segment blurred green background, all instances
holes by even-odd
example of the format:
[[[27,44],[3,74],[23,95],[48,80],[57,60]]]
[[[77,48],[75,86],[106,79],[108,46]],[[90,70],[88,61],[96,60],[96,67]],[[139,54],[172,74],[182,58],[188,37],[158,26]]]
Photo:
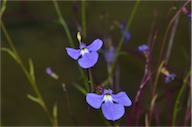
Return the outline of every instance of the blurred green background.
[[[59,125],[74,125],[68,111],[64,92],[60,82],[57,82],[45,73],[45,67],[50,66],[57,73],[62,81],[66,83],[66,87],[68,91],[73,111],[79,125],[86,125],[86,118],[87,104],[85,100],[85,96],[71,84],[75,82],[84,86],[80,80],[80,74],[74,60],[71,59],[66,53],[65,48],[70,46],[64,30],[57,20],[58,18],[52,1],[36,2],[38,1],[8,1],[6,10],[2,18],[6,26],[15,46],[24,62],[28,67],[28,59],[32,58],[35,68],[35,73],[38,86],[51,112],[54,103],[57,102],[58,106],[58,113]],[[37,104],[29,100],[26,96],[28,94],[34,95],[34,92],[28,82],[19,65],[5,52],[1,52],[1,119],[2,125],[9,126],[33,126],[37,125],[42,126],[46,126],[51,125],[47,116],[41,107]],[[179,8],[183,2],[175,1],[159,1],[155,2],[149,1],[142,1],[140,4],[132,24],[130,27],[131,37],[128,44],[123,46],[123,49],[129,49],[134,51],[139,45],[147,43],[149,34],[155,11],[157,15],[155,30],[162,24],[162,26],[156,40],[153,62],[156,63],[158,60],[161,45],[166,28],[171,18],[176,12],[176,10],[169,11],[174,7]],[[113,30],[109,30],[115,20],[122,22],[128,19],[134,6],[135,1],[89,1],[86,2],[87,36],[84,40],[87,44],[91,43],[94,39],[99,38],[103,40],[106,34],[112,39],[116,45],[121,37],[121,32],[119,28],[114,26]],[[181,13],[168,66],[170,71],[176,73],[178,80],[173,82],[168,85],[170,89],[182,84],[180,82],[188,71],[190,66],[190,20],[185,14]],[[120,70],[120,84],[121,90],[125,91],[133,101],[144,72],[144,68],[145,60],[137,55],[130,54],[129,56],[121,56],[119,60]],[[58,1],[63,16],[69,28],[74,41],[78,48],[78,42],[76,38],[77,29],[76,24],[81,24],[81,1]],[[107,67],[102,53],[99,60],[93,70],[97,78],[98,82],[102,83],[107,78]],[[156,104],[158,108],[159,106],[161,125],[168,125],[167,120],[168,105],[166,98]],[[105,122],[101,115],[99,110],[91,109],[90,114],[90,121],[91,125],[105,125]],[[151,99],[150,86],[146,84],[144,95],[143,108],[144,112],[146,111]],[[163,78],[161,77],[157,87],[160,94],[164,93]],[[2,32],[1,43],[1,47],[9,47],[6,38]],[[120,121],[123,125],[127,125],[126,114]],[[173,104],[178,90],[173,93]],[[144,125],[144,117],[142,116],[140,125]],[[126,108],[128,113],[131,111],[132,107]],[[169,16],[164,22],[163,20],[170,12]],[[187,93],[184,99],[186,104]],[[165,48],[169,42],[167,39]],[[157,67],[154,63],[153,67]]]

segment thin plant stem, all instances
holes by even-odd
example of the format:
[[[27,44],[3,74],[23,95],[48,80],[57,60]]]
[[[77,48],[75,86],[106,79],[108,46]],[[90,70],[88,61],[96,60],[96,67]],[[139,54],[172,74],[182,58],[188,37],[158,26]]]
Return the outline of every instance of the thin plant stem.
[[[154,101],[153,97],[156,95],[157,95],[156,90],[157,85],[160,73],[162,68],[164,64],[164,61],[162,61],[159,67],[155,77],[153,89],[152,93],[152,97],[151,104],[153,100]],[[150,105],[149,118],[149,125],[150,125],[152,117],[152,114],[154,107],[150,107],[155,105],[153,104],[154,105]]]
[[[158,81],[161,70],[164,64],[164,61],[162,61],[159,67],[155,77],[153,89],[152,93],[153,97],[155,94]]]
[[[86,38],[86,2],[87,1],[83,0],[81,2],[81,11],[82,25],[82,33],[84,38]]]
[[[1,6],[0,17],[1,19],[3,15],[5,10],[6,10],[6,6],[7,0],[3,0],[2,4],[1,2],[2,5]]]
[[[93,81],[91,71],[89,67],[87,70],[87,78],[89,86],[89,92],[93,92],[93,88],[94,90],[93,85]]]
[[[162,43],[161,50],[160,48],[160,53],[158,65],[159,65],[162,58],[164,48],[165,44],[168,34],[169,30],[171,27],[171,26],[182,11],[183,7],[184,7],[188,4],[189,4],[191,0],[188,0],[188,1],[184,3],[184,4],[177,12],[173,17],[169,23],[166,29]]]
[[[137,112],[136,115],[137,113],[136,117],[137,115],[136,124],[137,125],[139,124],[140,114],[140,109],[138,109],[139,107],[138,101],[140,96],[141,95],[145,85],[147,83],[151,76],[150,73],[150,66],[151,56],[149,52],[149,54],[145,53],[144,52],[146,60],[145,69],[144,75],[141,81],[141,83],[138,91],[137,92],[136,96],[133,103],[132,117],[135,111]]]
[[[109,85],[111,89],[112,89],[116,88],[114,87],[113,76],[109,77],[108,81],[109,79],[109,84],[111,85]],[[107,69],[108,73],[110,73],[112,68],[111,67],[111,63],[107,63]]]
[[[165,66],[167,65],[169,60],[173,45],[175,35],[179,20],[180,15],[178,15],[178,16],[175,20],[173,25],[172,28],[170,35],[168,46],[165,58]],[[172,119],[171,121],[172,115],[171,117],[172,113],[172,110],[171,112],[172,106],[172,102],[171,104],[172,100],[171,94],[167,87],[167,85],[165,85],[165,89],[167,94],[167,99],[166,97],[167,101],[169,110],[168,109],[169,114],[168,112],[169,118],[169,122],[171,125]]]
[[[176,124],[176,120],[179,109],[180,99],[184,90],[186,87],[188,83],[188,81],[191,75],[192,71],[192,69],[190,69],[190,70],[186,76],[184,80],[181,88],[178,94],[174,105],[173,114],[172,122],[172,126],[175,126]]]
[[[120,88],[119,86],[120,80],[120,67],[118,62],[116,66],[115,77],[115,89],[114,87],[115,91],[115,92],[119,92]]]
[[[18,64],[19,64],[21,68],[28,80],[29,80],[30,84],[35,92],[40,102],[39,104],[40,104],[47,114],[49,118],[49,119],[53,126],[57,126],[57,125],[54,121],[54,120],[49,111],[43,99],[37,86],[36,81],[32,78],[30,74],[27,70],[22,61],[14,45],[13,44],[13,43],[7,31],[5,26],[4,25],[2,20],[0,21],[3,32],[5,35],[10,46],[12,51],[13,51],[17,58],[17,60],[16,60]]]
[[[107,79],[102,83],[102,86],[106,86],[109,82],[109,80],[113,73],[114,67],[115,69],[115,64],[117,60],[119,51],[121,50],[123,44],[124,36],[125,35],[122,35],[118,44],[114,58],[114,61],[111,66],[111,70],[108,75]],[[137,10],[140,2],[140,0],[137,0],[134,6],[130,16],[127,24],[125,28],[125,30],[128,30],[129,29],[131,25]]]
[[[89,93],[92,92],[92,86],[91,83],[92,85],[90,78],[91,77],[90,74],[90,68],[88,68],[87,71],[87,76],[89,87]],[[88,104],[87,111],[87,120],[86,118],[87,122],[87,127],[89,125],[90,113],[89,114],[90,108],[90,106]]]
[[[54,6],[58,16],[59,20],[63,27],[66,33],[68,39],[71,46],[74,47],[74,43],[71,36],[69,29],[61,13],[57,0],[53,0]]]
[[[191,116],[192,112],[192,111],[191,107],[188,107],[186,113],[184,121],[184,126],[187,126],[187,124]]]
[[[57,14],[59,18],[59,20],[65,31],[69,41],[70,46],[73,47],[74,47],[74,43],[72,39],[72,37],[70,33],[69,29],[63,17],[58,4],[57,0],[53,0],[54,6]],[[87,85],[88,87],[88,84],[86,78],[86,77],[83,71],[80,67],[80,66],[77,65],[79,70],[84,82],[85,85],[88,89]]]
[[[179,20],[180,15],[178,15],[178,16],[174,22],[171,32],[170,39],[169,37],[169,42],[167,52],[165,58],[165,65],[167,65],[170,55],[172,48],[175,35],[177,27]]]

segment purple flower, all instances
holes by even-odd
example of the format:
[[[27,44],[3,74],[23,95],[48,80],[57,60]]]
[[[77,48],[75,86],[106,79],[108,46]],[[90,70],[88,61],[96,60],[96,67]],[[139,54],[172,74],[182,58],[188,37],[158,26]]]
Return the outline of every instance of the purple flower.
[[[129,31],[123,30],[122,29],[122,33],[124,36],[124,43],[127,44],[129,39],[130,39],[131,35]]]
[[[187,15],[190,19],[191,17],[191,12],[188,12]]]
[[[112,63],[114,61],[114,57],[116,50],[113,46],[111,47],[110,48],[105,50],[104,52],[104,56],[107,63]]]
[[[140,52],[148,52],[149,51],[149,47],[145,44],[144,44],[140,46],[139,45],[138,50]]]
[[[78,60],[79,65],[83,68],[86,69],[92,67],[97,63],[99,55],[98,55],[97,51],[101,48],[103,44],[102,40],[98,39],[94,40],[91,44],[87,46],[83,43],[80,42],[80,49],[66,48],[67,52],[68,55],[75,60]],[[80,40],[79,38],[78,40]]]
[[[165,81],[166,85],[167,84],[171,82],[171,81],[175,79],[176,75],[177,74],[172,73],[167,75],[166,74]]]
[[[47,67],[46,69],[46,73],[52,77],[52,78],[57,79],[59,78],[58,75],[57,75],[52,71],[50,67]]]
[[[86,96],[86,100],[89,105],[96,109],[99,109],[101,106],[102,112],[104,116],[107,120],[111,120],[114,121],[119,119],[124,115],[125,111],[124,105],[125,106],[129,106],[133,104],[125,92],[121,92],[117,94],[113,94],[112,95],[113,91],[109,89],[104,89],[101,95],[100,95],[93,93],[88,93]]]
[[[124,36],[124,43],[127,44],[129,39],[131,38],[131,33],[130,32],[126,30],[126,26],[127,22],[125,21],[119,26],[121,27],[121,31]]]

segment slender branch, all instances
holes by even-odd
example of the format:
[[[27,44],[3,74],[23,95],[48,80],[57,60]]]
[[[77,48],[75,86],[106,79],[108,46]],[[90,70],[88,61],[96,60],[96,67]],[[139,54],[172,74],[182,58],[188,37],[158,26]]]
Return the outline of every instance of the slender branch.
[[[165,65],[167,65],[169,59],[173,44],[174,38],[176,31],[177,26],[179,21],[179,17],[181,16],[178,16],[174,22],[171,32],[170,39],[169,38],[169,43],[167,51],[165,58]]]
[[[117,60],[119,51],[121,50],[123,44],[124,36],[125,35],[122,35],[118,44],[114,58],[114,61],[111,66],[111,69],[106,80],[102,83],[102,86],[106,86],[109,82],[109,80],[113,73],[114,67],[115,69],[115,64]],[[133,21],[134,17],[139,5],[140,1],[141,0],[137,0],[134,6],[129,19],[127,25],[126,24],[125,30],[128,30],[131,25],[132,21]]]
[[[186,87],[188,83],[188,81],[191,75],[192,71],[192,70],[191,68],[188,74],[187,74],[184,80],[181,88],[176,99],[174,106],[173,113],[172,126],[175,126],[176,122],[177,114],[179,109],[178,108],[180,103],[180,99],[184,90]]]
[[[162,58],[164,48],[165,44],[168,34],[169,30],[171,27],[171,26],[176,19],[179,15],[181,12],[183,8],[184,7],[188,4],[189,4],[191,0],[189,0],[186,2],[185,3],[177,12],[173,17],[169,23],[167,28],[166,29],[163,40],[160,52],[159,60],[158,65],[159,65]]]
[[[58,5],[57,0],[53,0],[54,6],[57,14],[59,18],[59,20],[65,31],[69,41],[70,46],[73,47],[74,47],[74,43],[71,36],[69,29],[61,13],[60,9]],[[83,79],[85,86],[88,86],[87,82],[86,77],[82,69],[82,67],[81,69],[79,65],[78,68]]]
[[[54,5],[58,16],[59,18],[59,20],[63,27],[66,33],[68,39],[71,46],[74,47],[74,43],[71,36],[69,29],[61,13],[57,0],[53,0]]]
[[[0,23],[4,34],[5,34],[5,38],[6,37],[8,42],[10,46],[12,51],[13,51],[17,58],[16,63],[17,61],[23,71],[28,80],[29,80],[30,84],[35,92],[37,96],[37,97],[40,101],[42,103],[39,103],[45,111],[47,114],[49,118],[49,119],[53,126],[57,126],[57,125],[54,121],[54,120],[49,111],[43,99],[37,86],[36,81],[32,78],[30,74],[27,70],[22,61],[14,45],[13,44],[13,43],[7,31],[5,26],[4,25],[2,19]]]

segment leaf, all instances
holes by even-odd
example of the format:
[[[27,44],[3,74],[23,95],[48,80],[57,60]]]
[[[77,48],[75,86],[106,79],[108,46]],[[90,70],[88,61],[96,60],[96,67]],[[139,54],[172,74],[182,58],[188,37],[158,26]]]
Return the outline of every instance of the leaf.
[[[40,104],[42,106],[43,106],[43,102],[38,98],[31,96],[33,95],[27,94],[28,99],[29,99],[34,102]]]
[[[53,117],[56,118],[57,118],[57,103],[55,103],[53,107]]]
[[[33,80],[35,81],[34,68],[33,64],[32,59],[29,59],[29,66],[30,74]]]
[[[87,91],[82,87],[78,84],[74,83],[74,87],[76,87],[79,91],[85,95],[87,94]]]
[[[58,111],[57,108],[58,110],[57,105],[57,103],[55,103],[53,107],[53,115],[54,125],[58,125],[58,121],[57,117],[58,113],[57,115]]]
[[[155,102],[158,96],[158,94],[157,94],[152,98],[151,105],[152,110],[153,109]]]
[[[3,0],[2,6],[1,9],[0,16],[2,17],[3,14],[6,8],[6,4],[7,0]]]
[[[1,50],[6,52],[11,56],[12,56],[14,60],[16,60],[19,64],[19,60],[17,56],[14,52],[7,48],[1,48]]]

